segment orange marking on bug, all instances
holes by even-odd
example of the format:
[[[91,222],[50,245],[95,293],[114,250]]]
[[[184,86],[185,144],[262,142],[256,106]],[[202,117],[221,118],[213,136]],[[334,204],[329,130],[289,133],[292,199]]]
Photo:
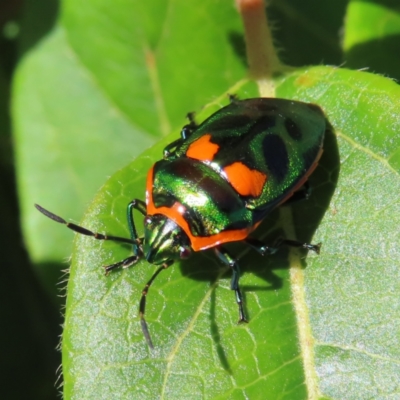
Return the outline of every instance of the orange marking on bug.
[[[219,149],[219,145],[215,144],[210,141],[212,135],[208,134],[205,134],[195,141],[196,142],[191,143],[186,153],[186,156],[195,159],[202,161],[212,161],[215,155]]]
[[[224,231],[210,236],[195,236],[192,234],[188,223],[184,217],[185,207],[177,201],[170,207],[163,206],[159,207],[156,207],[153,201],[152,195],[154,167],[149,170],[147,178],[146,203],[147,207],[147,215],[151,216],[156,214],[160,214],[164,215],[175,222],[176,224],[180,226],[187,235],[191,242],[191,247],[195,252],[200,251],[217,246],[224,243],[243,240],[258,226],[261,221],[247,228],[241,229]]]
[[[177,202],[171,207],[162,206],[157,208],[151,200],[147,206],[147,215],[161,214],[166,216],[180,226],[187,235],[191,243],[191,247],[195,252],[200,251],[217,246],[224,243],[240,241],[246,238],[258,225],[258,223],[248,228],[225,231],[209,236],[194,236],[191,231],[188,223],[183,215],[184,206],[178,202]]]
[[[227,177],[227,180],[240,195],[245,196],[259,197],[262,193],[263,188],[265,183],[267,179],[267,175],[257,170],[248,168],[247,166],[240,162],[234,162],[223,169]]]

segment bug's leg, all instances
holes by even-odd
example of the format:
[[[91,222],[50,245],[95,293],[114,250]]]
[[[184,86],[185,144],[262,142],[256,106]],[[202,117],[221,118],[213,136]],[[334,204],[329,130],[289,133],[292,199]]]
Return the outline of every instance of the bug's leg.
[[[305,243],[300,241],[288,239],[284,239],[280,238],[274,243],[274,247],[280,247],[284,245],[291,247],[302,248],[308,250],[314,251],[315,253],[320,254],[320,249],[322,245],[322,243],[321,242],[316,244]]]
[[[126,269],[135,264],[139,261],[142,256],[142,252],[141,247],[143,239],[138,237],[137,231],[135,225],[133,215],[134,208],[144,215],[146,215],[146,203],[138,199],[134,199],[128,204],[127,211],[127,216],[128,226],[131,238],[131,242],[133,249],[134,255],[127,258],[123,260],[110,265],[104,266],[105,274],[108,275],[112,270],[120,268]]]
[[[130,235],[132,240],[133,248],[133,252],[135,256],[140,257],[142,254],[141,248],[141,244],[142,240],[138,236],[134,221],[133,212],[134,209],[138,210],[142,215],[146,216],[147,211],[146,210],[146,206],[145,202],[138,199],[134,199],[128,204],[127,211],[127,219]]]
[[[239,319],[238,323],[247,322],[243,306],[243,297],[239,286],[240,272],[239,264],[224,248],[220,247],[216,247],[214,250],[217,256],[225,265],[229,266],[232,270],[231,290],[235,290],[235,295],[239,310]]]
[[[116,269],[121,268],[125,269],[137,263],[140,259],[140,257],[136,255],[133,255],[123,260],[110,265],[104,266],[105,271],[105,275],[108,275],[112,270]]]
[[[154,348],[148,328],[148,326],[144,318],[146,305],[146,298],[150,287],[160,272],[168,268],[174,262],[170,261],[167,261],[160,266],[155,272],[150,279],[146,284],[142,291],[142,295],[140,300],[139,311],[139,315],[140,317],[142,330],[148,345],[151,349],[155,349]]]
[[[163,153],[163,157],[164,159],[168,159],[173,153],[176,147],[177,147],[182,143],[183,139],[181,138],[179,138],[170,143],[164,148]]]
[[[299,201],[308,200],[312,192],[312,189],[308,181],[307,181],[287,200],[281,205],[283,206],[295,203]]]
[[[260,254],[264,256],[264,255],[268,254],[268,255],[276,253],[281,246],[284,245],[292,247],[302,248],[313,251],[319,255],[320,252],[321,243],[315,244],[311,244],[289,239],[285,239],[279,238],[281,239],[276,240],[273,246],[268,246],[260,240],[253,238],[249,237],[244,240],[245,244],[246,243]]]
[[[195,113],[191,112],[187,114],[188,121],[189,119],[189,124],[187,124],[182,128],[181,133],[181,138],[177,139],[169,144],[164,148],[163,155],[164,159],[167,159],[173,155],[175,149],[185,140],[190,137],[193,132],[197,127],[197,125],[195,122],[194,118],[194,114]]]
[[[229,102],[232,103],[238,102],[239,100],[239,98],[237,94],[232,94],[228,93]]]
[[[198,126],[196,123],[194,118],[195,114],[194,112],[189,112],[187,115],[187,119],[189,120],[189,124],[185,125],[181,131],[181,138],[184,140],[190,137],[193,132]]]
[[[278,250],[277,246],[272,247],[267,245],[263,242],[257,239],[250,237],[247,238],[243,241],[259,253],[259,254],[263,256],[267,254],[268,255],[275,254]]]

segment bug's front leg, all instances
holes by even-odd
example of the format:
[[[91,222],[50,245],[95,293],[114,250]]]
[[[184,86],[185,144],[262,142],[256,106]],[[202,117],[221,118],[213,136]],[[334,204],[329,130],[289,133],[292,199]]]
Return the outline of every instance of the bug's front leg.
[[[133,242],[133,252],[135,256],[140,257],[142,256],[142,251],[141,247],[143,239],[139,237],[136,228],[133,215],[133,210],[135,209],[141,213],[142,215],[146,216],[147,211],[146,209],[146,205],[144,201],[138,199],[134,199],[128,204],[127,211],[127,219],[130,235]]]
[[[167,159],[174,155],[175,149],[182,144],[182,142],[189,138],[196,129],[197,125],[194,119],[194,114],[195,113],[191,112],[187,114],[188,121],[189,119],[189,124],[187,124],[182,128],[181,133],[181,138],[177,139],[169,144],[164,148],[163,155],[164,159]]]
[[[145,319],[145,315],[146,303],[147,295],[150,287],[156,278],[160,273],[162,271],[168,268],[172,265],[172,261],[169,261],[162,264],[153,274],[150,279],[146,284],[142,291],[142,294],[139,305],[139,315],[140,317],[142,330],[147,343],[150,349],[154,349],[154,347],[149,331],[147,323]]]
[[[228,266],[232,269],[231,290],[235,290],[235,295],[239,310],[239,319],[238,323],[248,322],[247,321],[244,310],[243,303],[243,297],[239,285],[240,274],[240,270],[238,262],[227,252],[227,250],[222,247],[216,247],[214,250],[217,256],[224,264]]]
[[[131,240],[134,255],[127,258],[123,260],[110,265],[104,267],[106,275],[108,275],[112,271],[120,268],[125,269],[130,267],[136,264],[141,258],[143,254],[142,250],[142,246],[143,238],[139,238],[136,228],[133,216],[133,210],[135,209],[139,211],[142,215],[146,216],[146,205],[144,201],[138,199],[134,199],[128,204],[127,209],[127,219]]]
[[[142,250],[142,246],[143,238],[139,238],[136,228],[133,216],[133,211],[134,209],[138,210],[141,214],[146,215],[146,205],[143,201],[138,199],[134,199],[128,204],[127,209],[127,218],[130,235],[131,239],[130,242],[132,245],[134,255],[127,258],[121,261],[105,266],[104,267],[106,275],[107,275],[112,271],[116,269],[123,268],[123,269],[128,268],[136,264],[141,258],[143,254]]]

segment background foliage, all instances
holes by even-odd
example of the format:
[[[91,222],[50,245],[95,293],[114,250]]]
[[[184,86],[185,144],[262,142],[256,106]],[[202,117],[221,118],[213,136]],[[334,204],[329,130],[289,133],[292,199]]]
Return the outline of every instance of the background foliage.
[[[59,355],[55,350],[59,328],[57,286],[71,250],[71,232],[44,219],[31,205],[35,202],[78,222],[94,195],[83,222],[91,228],[126,235],[124,208],[130,197],[143,197],[144,170],[160,155],[168,133],[178,134],[186,112],[207,106],[199,119],[226,103],[226,92],[237,92],[242,98],[257,95],[255,85],[244,80],[246,72],[241,23],[231,1],[151,1],[134,6],[126,1],[64,1],[56,23],[56,2],[41,0],[14,4],[3,12],[0,75],[2,247],[2,306],[2,375],[5,398],[53,398]],[[399,87],[387,78],[362,72],[304,65],[344,65],[349,68],[371,67],[369,71],[398,78],[399,11],[397,2],[382,1],[348,2],[274,1],[267,11],[282,62],[300,68],[276,80],[278,96],[319,103],[337,133],[328,135],[324,157],[313,178],[314,198],[291,209],[292,221],[297,236],[309,240],[318,226],[314,240],[324,242],[321,257],[308,256],[304,283],[315,355],[314,378],[317,396],[332,398],[388,398],[398,393],[398,281],[398,232],[399,108]],[[105,279],[99,267],[130,254],[127,249],[78,237],[69,289],[64,363],[67,398],[148,397],[182,398],[189,391],[199,398],[257,398],[257,393],[269,393],[272,398],[306,398],[307,390],[297,336],[298,327],[289,283],[291,260],[286,251],[267,261],[249,253],[242,254],[243,282],[251,323],[245,327],[235,326],[236,310],[228,279],[207,254],[163,274],[151,294],[147,317],[157,346],[156,354],[149,354],[136,319],[138,294],[153,268],[143,265]],[[259,235],[269,240],[285,230],[285,211],[273,214]],[[13,149],[11,158],[11,132],[8,111],[12,76]],[[131,160],[162,137],[163,141],[130,165]],[[29,259],[22,245],[19,220],[22,224]],[[18,198],[14,181],[14,165],[17,169]],[[11,377],[24,376],[24,386]],[[111,179],[95,194],[111,174]]]

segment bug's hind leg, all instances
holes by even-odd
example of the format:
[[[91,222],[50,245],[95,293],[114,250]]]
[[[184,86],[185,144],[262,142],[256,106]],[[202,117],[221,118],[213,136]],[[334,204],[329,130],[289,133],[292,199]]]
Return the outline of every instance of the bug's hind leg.
[[[238,323],[248,322],[247,321],[244,310],[243,303],[243,297],[239,285],[240,274],[240,270],[238,262],[222,247],[217,247],[213,249],[219,260],[220,260],[226,265],[230,267],[232,271],[231,289],[235,291],[235,295],[239,310],[239,319]]]
[[[282,206],[291,205],[295,203],[300,202],[304,200],[308,200],[310,197],[312,192],[312,188],[307,180],[297,191],[293,193],[293,195],[282,204]]]
[[[260,254],[264,256],[264,255],[273,254],[277,252],[280,247],[284,245],[292,247],[301,248],[313,251],[318,254],[320,253],[321,243],[315,244],[310,244],[295,240],[285,239],[279,238],[281,239],[276,240],[273,246],[268,246],[263,242],[257,239],[248,237],[244,241],[246,243]]]
[[[288,239],[284,239],[280,238],[275,242],[274,246],[278,248],[284,245],[292,247],[301,248],[308,250],[314,251],[316,254],[320,254],[320,249],[322,245],[322,243],[321,242],[316,244],[305,243],[300,241]]]

